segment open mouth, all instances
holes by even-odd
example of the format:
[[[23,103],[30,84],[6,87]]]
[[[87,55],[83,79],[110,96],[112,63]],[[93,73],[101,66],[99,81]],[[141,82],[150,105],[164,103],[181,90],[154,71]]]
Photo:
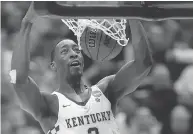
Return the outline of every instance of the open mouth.
[[[74,61],[69,65],[72,67],[78,67],[82,64],[78,61]]]

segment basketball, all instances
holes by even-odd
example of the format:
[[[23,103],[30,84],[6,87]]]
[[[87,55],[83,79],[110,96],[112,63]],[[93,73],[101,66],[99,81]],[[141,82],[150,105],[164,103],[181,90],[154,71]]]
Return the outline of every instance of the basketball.
[[[93,60],[101,61],[110,60],[116,57],[121,51],[123,47],[124,46],[119,45],[116,40],[112,39],[110,36],[106,35],[103,31],[99,29],[95,29],[88,27],[86,27],[80,38],[80,44],[84,53],[90,58]]]

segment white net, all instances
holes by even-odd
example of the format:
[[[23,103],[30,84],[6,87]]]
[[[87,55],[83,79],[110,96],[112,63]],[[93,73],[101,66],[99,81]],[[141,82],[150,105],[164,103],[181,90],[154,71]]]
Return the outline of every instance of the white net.
[[[80,43],[80,38],[82,34],[83,33],[85,28],[88,27],[99,29],[103,31],[104,33],[117,41],[119,45],[124,46],[126,46],[129,40],[129,38],[126,38],[126,32],[125,34],[126,24],[126,20],[124,19],[90,19],[62,19],[63,22],[68,26],[70,30],[72,30],[77,37],[78,41],[78,44],[81,48]]]

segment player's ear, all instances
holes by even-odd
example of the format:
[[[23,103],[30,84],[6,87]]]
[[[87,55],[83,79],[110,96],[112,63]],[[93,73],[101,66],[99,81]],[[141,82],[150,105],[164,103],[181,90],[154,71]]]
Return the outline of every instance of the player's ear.
[[[55,61],[53,61],[50,63],[50,67],[53,71],[57,71],[56,65]]]

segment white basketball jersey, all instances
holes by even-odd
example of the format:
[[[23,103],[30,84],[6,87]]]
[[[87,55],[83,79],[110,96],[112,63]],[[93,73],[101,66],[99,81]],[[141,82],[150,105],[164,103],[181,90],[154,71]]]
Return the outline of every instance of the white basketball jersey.
[[[91,96],[85,106],[79,105],[74,102],[70,100],[60,93],[56,92],[53,92],[53,94],[57,95],[59,102],[59,108],[58,119],[54,127],[50,130],[49,130],[47,134],[119,134],[119,130],[115,121],[111,108],[111,104],[110,102],[101,91],[97,86],[93,86]]]

